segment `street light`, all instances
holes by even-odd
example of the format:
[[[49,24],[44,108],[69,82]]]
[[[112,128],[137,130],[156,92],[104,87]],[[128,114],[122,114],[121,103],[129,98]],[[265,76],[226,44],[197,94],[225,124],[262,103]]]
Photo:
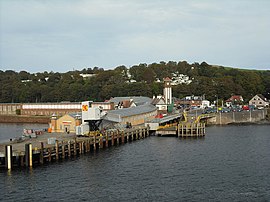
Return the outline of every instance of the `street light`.
[[[217,97],[216,104],[216,109],[217,107],[216,111],[218,114],[218,95],[215,95],[216,99]]]

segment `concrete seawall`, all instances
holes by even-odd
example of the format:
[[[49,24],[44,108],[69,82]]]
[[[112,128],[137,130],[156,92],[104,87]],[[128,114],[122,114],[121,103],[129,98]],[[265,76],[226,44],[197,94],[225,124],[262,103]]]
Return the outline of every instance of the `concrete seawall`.
[[[266,119],[267,115],[267,110],[256,110],[254,111],[247,111],[237,112],[221,113],[217,113],[216,116],[208,120],[207,123],[210,124],[224,125],[234,123],[249,123],[258,122],[263,120]]]
[[[0,123],[47,123],[45,124],[49,123],[50,119],[49,117],[45,116],[31,116],[15,115],[0,115]]]

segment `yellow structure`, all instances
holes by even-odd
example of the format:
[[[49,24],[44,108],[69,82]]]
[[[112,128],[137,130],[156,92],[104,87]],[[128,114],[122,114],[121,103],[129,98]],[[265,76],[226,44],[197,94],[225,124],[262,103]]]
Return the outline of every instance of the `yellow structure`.
[[[76,126],[79,126],[81,123],[81,116],[77,114],[67,114],[59,118],[53,115],[51,119],[51,122],[50,127],[52,132],[58,132],[75,133],[76,131]]]

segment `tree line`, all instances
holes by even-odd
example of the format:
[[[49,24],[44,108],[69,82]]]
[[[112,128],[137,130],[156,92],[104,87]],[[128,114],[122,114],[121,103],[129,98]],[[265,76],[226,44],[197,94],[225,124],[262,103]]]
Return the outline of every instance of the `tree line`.
[[[118,96],[146,96],[151,97],[154,95],[162,94],[163,86],[163,82],[157,82],[157,78],[161,80],[166,77],[172,77],[172,73],[177,72],[188,76],[193,81],[189,84],[180,84],[173,87],[173,96],[177,98],[181,98],[187,95],[204,95],[207,99],[211,101],[215,100],[217,95],[221,99],[228,99],[232,94],[241,95],[247,100],[257,94],[262,94],[269,98],[270,94],[270,71],[247,70],[210,65],[205,62],[189,64],[185,61],[174,62],[173,61],[148,64],[141,64],[135,65],[129,68],[125,66],[119,66],[111,70],[107,70],[97,67],[71,71],[65,73],[53,72],[48,72],[30,73],[26,71],[16,72],[12,70],[0,71],[0,103],[25,103],[56,102],[69,101],[73,102],[86,100],[103,101]],[[80,74],[93,74],[93,76],[84,79]]]

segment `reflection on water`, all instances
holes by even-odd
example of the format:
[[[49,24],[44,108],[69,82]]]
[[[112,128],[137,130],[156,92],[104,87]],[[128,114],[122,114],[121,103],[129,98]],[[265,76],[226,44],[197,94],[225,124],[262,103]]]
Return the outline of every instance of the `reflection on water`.
[[[0,186],[1,198],[7,201],[29,201],[39,200],[46,201],[136,201],[269,201],[270,197],[270,136],[269,132],[270,126],[229,126],[225,127],[208,127],[206,138],[194,139],[185,139],[157,137],[152,137],[119,146],[113,147],[94,153],[86,154],[72,160],[67,160],[37,167],[30,171],[26,169],[12,171],[10,176],[6,171],[0,171]]]

